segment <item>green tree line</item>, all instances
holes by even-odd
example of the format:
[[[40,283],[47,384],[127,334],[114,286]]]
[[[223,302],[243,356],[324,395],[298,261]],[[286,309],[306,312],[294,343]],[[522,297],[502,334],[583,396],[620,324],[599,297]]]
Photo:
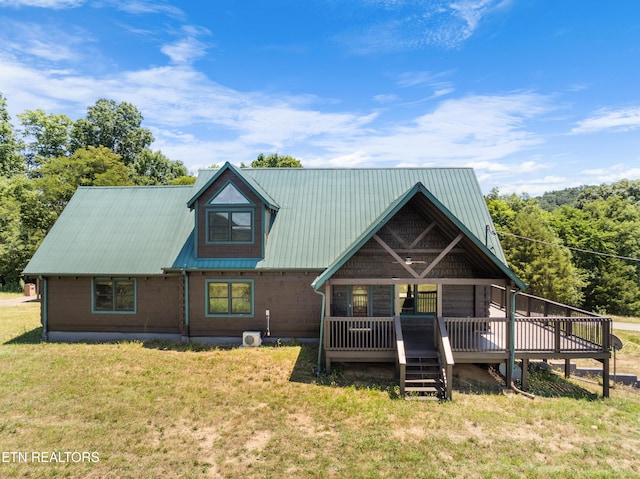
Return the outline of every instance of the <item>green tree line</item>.
[[[19,284],[22,270],[79,186],[93,186],[190,184],[195,180],[182,162],[170,160],[160,151],[153,151],[149,148],[154,139],[150,130],[142,126],[143,116],[133,104],[103,99],[88,107],[86,116],[75,121],[63,114],[48,114],[42,110],[28,110],[17,115],[18,121],[16,125],[12,123],[5,98],[0,93],[0,287],[7,285],[15,287]]]
[[[620,315],[640,316],[640,180],[623,180],[609,185],[585,186],[548,193],[539,198],[513,195],[501,195],[495,189],[485,199],[510,266],[529,286],[529,293],[597,312]]]
[[[48,113],[42,110],[28,110],[18,115],[17,125],[12,124],[5,98],[0,93],[0,290],[18,288],[21,280],[21,272],[79,186],[113,186],[191,184],[195,181],[181,161],[170,160],[160,151],[151,151],[150,146],[155,139],[150,130],[142,126],[143,116],[131,103],[100,99],[87,108],[86,116],[75,121],[65,115]],[[261,152],[250,167],[303,167],[297,159],[275,153],[266,156]]]

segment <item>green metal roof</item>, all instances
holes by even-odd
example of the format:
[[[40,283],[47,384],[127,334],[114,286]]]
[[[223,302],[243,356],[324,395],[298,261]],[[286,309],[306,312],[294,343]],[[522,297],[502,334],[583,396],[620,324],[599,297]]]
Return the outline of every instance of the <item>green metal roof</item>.
[[[192,235],[194,216],[189,207],[223,170],[202,170],[192,187],[146,187],[80,188],[25,270],[26,274],[160,274],[164,268],[294,270],[326,270],[351,253],[356,245],[383,225],[386,216],[418,185],[447,216],[458,221],[467,235],[504,271],[509,272],[502,249],[496,236],[486,236],[486,225],[493,225],[473,170],[466,168],[362,169],[323,169],[293,168],[237,169],[227,164],[223,168],[231,168],[277,213],[266,244],[264,258],[260,260],[195,258]]]
[[[83,187],[79,188],[25,269],[23,274],[30,275],[42,274],[141,275],[163,274],[162,268],[173,263],[182,246],[187,240],[194,226],[193,214],[185,205],[192,192],[192,186],[177,186],[167,187],[148,186],[144,187]]]

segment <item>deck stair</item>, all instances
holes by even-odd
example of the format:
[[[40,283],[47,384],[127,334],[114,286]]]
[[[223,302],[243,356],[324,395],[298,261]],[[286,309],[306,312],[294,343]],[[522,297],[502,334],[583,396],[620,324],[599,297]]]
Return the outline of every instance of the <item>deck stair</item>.
[[[440,357],[435,347],[433,336],[433,322],[422,319],[402,318],[402,326],[406,349],[406,363],[404,385],[405,399],[412,400],[446,400],[446,386],[443,367],[440,361]]]
[[[424,351],[417,355],[408,355],[407,358],[405,378],[405,399],[414,400],[442,400],[446,398],[446,391],[445,380],[442,366],[437,352],[433,351]]]

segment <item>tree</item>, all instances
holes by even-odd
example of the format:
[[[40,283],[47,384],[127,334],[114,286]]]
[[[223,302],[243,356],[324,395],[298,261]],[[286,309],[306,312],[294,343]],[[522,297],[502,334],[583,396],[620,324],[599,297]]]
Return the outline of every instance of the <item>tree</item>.
[[[33,168],[39,167],[43,160],[68,155],[70,146],[70,136],[73,122],[70,118],[63,114],[51,114],[47,115],[42,109],[36,110],[28,110],[18,115],[22,125],[22,134],[24,138],[29,140],[24,145],[25,157],[28,167]]]
[[[42,192],[44,202],[49,206],[50,210],[56,213],[56,218],[62,211],[79,186],[110,186],[129,185],[133,184],[131,177],[131,170],[120,161],[120,157],[105,147],[89,147],[76,150],[70,157],[63,156],[47,159],[38,171],[40,178],[36,179],[38,187]]]
[[[533,202],[516,214],[508,234],[504,235],[502,241],[509,264],[514,271],[524,282],[529,284],[529,293],[556,301],[577,306],[582,304],[582,288],[584,284],[584,274],[573,265],[570,251],[562,247],[560,239],[551,227],[549,215],[541,209]]]
[[[251,168],[302,168],[303,166],[300,161],[290,156],[281,156],[277,153],[271,154],[265,157],[263,153],[259,153],[258,158],[251,163]]]
[[[42,228],[43,224],[52,224],[52,213],[44,207],[40,201],[41,195],[36,189],[33,181],[22,175],[17,175],[11,178],[0,178],[0,284],[18,285],[21,278],[21,274],[28,261],[33,255],[37,247],[45,236],[46,230]]]
[[[184,177],[188,175],[187,169],[181,161],[173,161],[168,159],[161,151],[153,152],[146,148],[136,159],[133,165],[134,175],[134,182],[139,185],[161,185],[172,184],[177,178]]]
[[[632,258],[640,258],[640,209],[619,195],[605,197],[599,196],[594,200],[584,203],[582,208],[563,207],[553,212],[554,227],[566,245],[582,250],[573,252],[575,265],[587,273],[587,283],[584,289],[585,300],[584,305],[585,309],[624,315],[640,315],[640,262],[616,257],[621,256]]]
[[[121,157],[123,163],[128,166],[133,165],[136,159],[154,140],[153,136],[148,129],[141,127],[143,117],[134,105],[126,102],[118,103],[112,100],[99,99],[96,104],[88,108],[87,117],[77,120],[73,127],[71,135],[71,151],[74,152],[80,148],[93,147],[105,147]]]
[[[7,109],[6,101],[0,93],[0,177],[10,177],[24,172],[25,168],[24,158],[19,153],[21,145],[14,133],[13,126],[10,121],[10,116]]]

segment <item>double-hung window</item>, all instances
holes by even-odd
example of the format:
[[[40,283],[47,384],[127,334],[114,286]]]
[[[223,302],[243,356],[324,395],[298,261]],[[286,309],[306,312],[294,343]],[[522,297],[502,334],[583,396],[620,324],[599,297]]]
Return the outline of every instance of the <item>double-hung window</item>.
[[[94,312],[105,313],[136,313],[136,283],[135,279],[125,278],[96,278],[93,282],[93,308]]]
[[[253,316],[253,281],[239,280],[226,281],[214,280],[209,280],[207,283],[207,310],[206,312],[208,316]]]
[[[253,239],[253,216],[252,211],[240,210],[225,210],[216,208],[208,211],[208,241],[212,243],[250,243]]]

